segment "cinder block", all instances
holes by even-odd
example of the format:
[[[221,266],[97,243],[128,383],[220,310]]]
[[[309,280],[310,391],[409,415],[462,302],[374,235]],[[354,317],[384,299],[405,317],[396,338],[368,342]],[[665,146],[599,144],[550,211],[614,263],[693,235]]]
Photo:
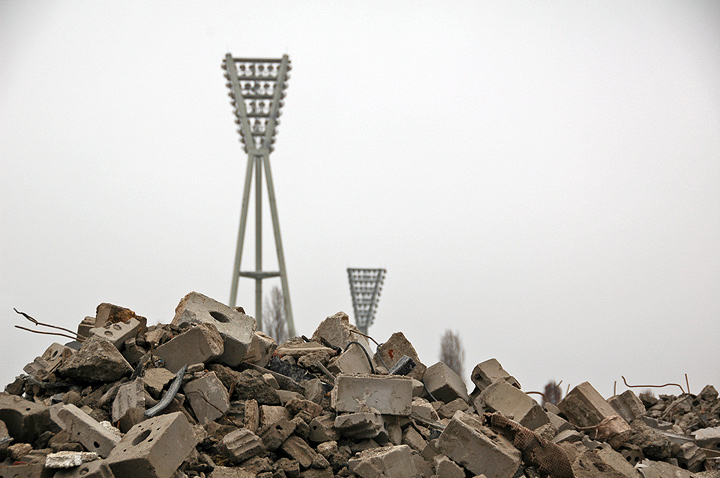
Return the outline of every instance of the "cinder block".
[[[123,347],[126,340],[132,337],[135,337],[139,330],[141,325],[140,321],[135,318],[130,318],[128,322],[120,322],[114,323],[108,322],[102,327],[97,327],[90,329],[90,333],[98,336],[112,343],[118,350],[122,350]]]
[[[239,429],[231,432],[224,436],[218,446],[223,456],[224,456],[233,463],[237,464],[242,462],[265,451],[265,447],[260,437],[246,429]]]
[[[54,478],[115,478],[109,467],[103,459],[82,464],[78,467],[59,471],[55,473]]]
[[[407,339],[402,332],[396,332],[384,343],[379,347],[378,352],[375,357],[377,363],[381,363],[391,369],[403,356],[408,356],[415,362],[416,366],[407,376],[421,381],[427,368],[420,360],[416,351],[411,343]]]
[[[315,459],[317,454],[304,440],[297,436],[292,435],[283,442],[281,449],[289,456],[300,463],[301,468],[306,469],[310,467]]]
[[[140,378],[135,380],[121,385],[118,390],[112,405],[112,422],[117,423],[126,416],[131,409],[139,409],[144,411],[146,407],[145,400],[145,390],[143,381]]]
[[[60,428],[50,417],[49,409],[44,406],[24,399],[18,396],[2,392],[0,395],[0,418],[5,424],[9,434],[17,442],[32,443],[37,439],[39,435],[46,431],[57,432]]]
[[[546,412],[542,408],[536,401],[516,387],[503,380],[498,380],[489,385],[480,393],[479,397],[483,404],[485,409],[492,412],[499,412],[526,427],[534,430],[550,422]]]
[[[163,359],[165,368],[174,373],[181,369],[186,364],[207,363],[221,356],[224,351],[224,342],[217,328],[212,324],[204,323],[191,326],[188,330],[178,335],[169,341],[159,346],[155,351],[155,355]]]
[[[571,390],[568,394],[558,405],[570,422],[579,427],[585,427],[596,426],[604,419],[610,416],[617,414],[613,408],[592,386],[589,382],[584,382]]]
[[[277,449],[295,430],[296,424],[285,418],[283,418],[262,429],[259,434],[266,448],[272,451]]]
[[[261,367],[266,367],[272,357],[277,345],[273,338],[260,331],[255,331],[252,338],[250,346],[246,353],[244,360],[246,362],[255,364]]]
[[[175,412],[170,414],[158,416],[135,425],[122,439],[108,457],[107,462],[116,477],[148,478],[170,478],[180,465],[195,447],[196,440],[192,427],[181,412]]]
[[[309,429],[308,440],[317,443],[319,443],[338,440],[340,436],[339,431],[335,428],[334,423],[335,419],[327,415],[322,415],[324,416],[317,417],[312,420],[309,425]]]
[[[632,390],[627,390],[621,394],[612,397],[607,401],[617,413],[619,415],[629,423],[643,416],[646,410],[642,403]]]
[[[437,399],[447,403],[457,398],[461,398],[467,402],[471,401],[470,400],[466,387],[460,376],[441,361],[428,368],[423,376],[423,381],[430,392]]]
[[[331,393],[331,402],[334,409],[339,412],[358,412],[365,406],[375,410],[382,414],[409,416],[412,410],[412,381],[409,377],[395,376],[349,375],[337,375],[335,382],[335,387]]]
[[[209,323],[215,325],[224,341],[224,351],[217,361],[232,367],[238,366],[243,360],[251,344],[256,325],[255,319],[197,292],[191,292],[182,299],[177,307],[172,323],[178,325],[185,323]]]
[[[0,465],[0,478],[50,478],[54,476],[54,470],[50,469],[44,469],[43,463],[25,463],[21,462],[16,465]]]
[[[207,424],[222,416],[230,407],[229,395],[223,384],[217,377],[216,372],[209,372],[202,377],[194,380],[184,385],[183,389],[198,420],[202,424]]]
[[[506,439],[483,426],[469,415],[463,412],[457,412],[440,435],[437,444],[437,448],[455,462],[463,466],[477,475],[483,474],[498,478],[509,478],[513,477],[521,463],[521,453]]]
[[[80,442],[87,450],[96,452],[102,457],[107,457],[120,441],[120,437],[112,432],[74,405],[68,404],[58,410],[58,416],[65,424],[65,429],[70,435],[71,440]]]
[[[417,472],[410,448],[406,445],[398,445],[365,450],[356,457],[349,460],[348,464],[350,471],[363,478],[404,478],[416,476]]]
[[[334,421],[334,426],[342,436],[355,439],[376,438],[380,433],[385,432],[385,422],[382,416],[378,414],[369,412],[360,412],[341,415],[337,416]]]
[[[478,389],[481,391],[492,383],[498,380],[503,380],[520,389],[521,387],[518,381],[507,372],[495,358],[493,358],[476,365],[471,374],[471,379]]]
[[[52,343],[40,357],[36,357],[34,361],[26,365],[23,370],[36,379],[42,381],[47,378],[49,374],[53,372],[63,361],[72,355],[74,351],[68,347],[62,345],[58,343]]]
[[[353,345],[339,355],[331,360],[328,365],[328,369],[335,374],[346,374],[350,375],[355,374],[370,374],[372,371],[368,357],[369,357],[361,346]]]

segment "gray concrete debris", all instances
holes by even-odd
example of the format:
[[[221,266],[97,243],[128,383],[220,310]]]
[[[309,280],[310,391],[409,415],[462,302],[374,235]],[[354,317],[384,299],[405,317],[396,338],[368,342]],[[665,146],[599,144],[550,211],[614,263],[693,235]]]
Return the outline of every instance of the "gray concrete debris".
[[[192,324],[187,330],[161,345],[155,351],[155,355],[163,359],[165,368],[175,373],[184,365],[188,364],[207,363],[221,356],[224,351],[224,341],[215,325],[211,323]]]
[[[103,303],[80,327],[89,338],[83,343],[53,344],[0,394],[0,478],[25,476],[54,478],[173,477],[346,478],[376,476],[523,478],[569,477],[690,476],[694,478],[720,478],[720,401],[716,390],[708,385],[697,395],[636,395],[628,390],[606,401],[587,383],[579,385],[557,406],[547,403],[544,410],[494,358],[474,366],[471,378],[476,387],[470,397],[462,380],[442,363],[426,369],[416,366],[408,376],[387,376],[405,355],[420,366],[423,362],[403,333],[394,333],[373,356],[367,341],[342,312],[324,320],[310,340],[300,336],[279,344],[262,332],[253,332],[254,319],[194,292],[181,301],[174,323],[146,326],[146,320],[128,309]],[[244,351],[225,358],[226,346],[238,337],[220,331],[225,324],[245,324]],[[70,466],[87,452],[96,452],[101,459],[57,471],[49,466]],[[563,464],[573,474],[548,468],[548,463]]]
[[[218,359],[219,362],[232,367],[237,366],[242,362],[251,344],[256,327],[255,319],[197,292],[191,292],[182,299],[176,309],[172,324],[179,325],[186,323],[209,323],[215,326],[224,340],[224,352]]]

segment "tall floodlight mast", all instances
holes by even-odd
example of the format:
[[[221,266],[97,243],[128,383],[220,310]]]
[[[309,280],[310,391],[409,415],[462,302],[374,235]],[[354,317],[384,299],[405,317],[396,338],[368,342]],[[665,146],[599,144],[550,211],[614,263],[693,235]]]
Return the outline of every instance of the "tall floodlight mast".
[[[249,59],[233,58],[229,52],[222,63],[236,119],[241,140],[248,157],[236,253],[235,257],[229,306],[236,306],[239,276],[255,279],[255,312],[258,328],[262,329],[262,280],[280,276],[284,300],[285,315],[289,336],[296,336],[290,300],[288,282],[269,158],[272,151],[286,88],[291,66],[287,54],[280,59]],[[264,168],[265,172],[268,198],[272,220],[279,271],[262,271],[262,172]],[[253,167],[255,171],[255,271],[240,271],[251,186],[253,177]]]
[[[347,268],[356,323],[357,326],[362,333],[367,334],[369,326],[373,323],[386,271],[385,269],[367,269]]]

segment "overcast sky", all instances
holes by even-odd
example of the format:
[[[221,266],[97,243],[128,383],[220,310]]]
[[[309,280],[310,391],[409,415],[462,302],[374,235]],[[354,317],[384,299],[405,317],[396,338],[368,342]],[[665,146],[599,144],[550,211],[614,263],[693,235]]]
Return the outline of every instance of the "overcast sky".
[[[346,267],[385,267],[388,273],[371,335],[380,342],[402,330],[428,366],[438,361],[440,335],[448,328],[458,332],[466,350],[466,380],[475,364],[495,356],[528,392],[555,378],[573,386],[588,380],[607,398],[623,374],[632,383],[684,382],[686,372],[694,394],[709,383],[720,389],[720,5],[717,1],[551,2],[317,2],[34,2],[1,0],[0,13],[0,386],[9,382],[55,339],[16,330],[14,324],[28,325],[13,306],[41,320],[73,329],[103,301],[129,307],[153,323],[169,323],[179,300],[191,290],[228,302],[246,164],[220,65],[227,51],[238,57],[290,57],[293,67],[272,164],[297,334],[310,335],[322,319],[342,309],[353,316]],[[254,282],[243,278],[237,303],[254,315]],[[254,222],[250,216],[243,269],[254,266]],[[264,259],[269,271],[276,267],[268,213]]]

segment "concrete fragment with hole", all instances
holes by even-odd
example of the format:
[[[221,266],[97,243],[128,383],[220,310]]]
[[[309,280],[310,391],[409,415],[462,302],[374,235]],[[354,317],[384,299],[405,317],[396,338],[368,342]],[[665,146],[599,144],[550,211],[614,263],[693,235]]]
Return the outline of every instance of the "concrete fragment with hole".
[[[192,291],[182,299],[177,307],[172,323],[176,325],[187,323],[209,323],[215,326],[224,340],[224,349],[222,354],[216,361],[232,367],[237,366],[242,362],[251,344],[256,326],[255,319],[206,296]]]
[[[147,420],[134,426],[122,439],[113,450],[106,460],[114,475],[120,477],[147,478],[170,478],[185,459],[193,450],[197,443],[192,427],[182,412],[175,412]]]
[[[68,404],[62,407],[58,412],[58,416],[65,424],[65,430],[69,433],[72,440],[80,442],[87,450],[96,452],[102,457],[107,457],[110,453],[120,441],[119,433],[114,433],[74,405]]]

